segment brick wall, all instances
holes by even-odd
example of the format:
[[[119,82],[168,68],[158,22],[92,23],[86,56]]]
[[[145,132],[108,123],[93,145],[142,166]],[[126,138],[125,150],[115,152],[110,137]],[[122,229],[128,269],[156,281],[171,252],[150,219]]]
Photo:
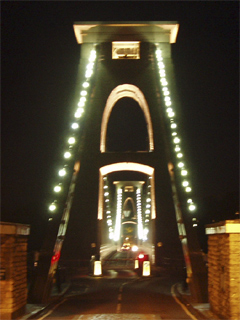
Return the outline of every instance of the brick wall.
[[[237,219],[233,221],[226,221],[210,225],[207,226],[206,230],[209,229],[210,234],[206,232],[208,235],[208,285],[209,301],[212,311],[220,317],[226,319],[233,320],[240,319],[240,223]],[[232,224],[233,228],[230,228]]]
[[[26,302],[27,304],[27,235],[29,232],[29,226],[17,224],[4,223],[0,222],[1,240],[1,261],[0,300],[0,319],[13,319],[24,313]]]

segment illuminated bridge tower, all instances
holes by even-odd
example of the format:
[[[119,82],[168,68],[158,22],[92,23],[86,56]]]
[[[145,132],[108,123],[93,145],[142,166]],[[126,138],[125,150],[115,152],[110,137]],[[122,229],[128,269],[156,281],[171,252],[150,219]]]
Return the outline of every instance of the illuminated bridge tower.
[[[176,42],[179,24],[172,22],[127,22],[121,23],[87,22],[76,22],[73,27],[77,41],[81,46],[81,55],[76,95],[69,128],[69,132],[62,164],[56,182],[55,191],[61,191],[54,195],[53,201],[49,208],[53,218],[59,217],[60,226],[58,231],[49,273],[49,278],[56,266],[62,248],[62,257],[69,259],[82,259],[84,252],[88,252],[92,242],[96,244],[96,253],[100,253],[101,248],[114,242],[120,241],[122,224],[116,222],[128,211],[132,196],[129,195],[129,203],[123,206],[123,190],[131,191],[127,182],[132,181],[132,186],[135,191],[135,200],[136,210],[133,215],[138,215],[138,238],[154,249],[152,257],[156,254],[156,260],[164,247],[169,252],[179,247],[184,256],[191,290],[198,301],[205,300],[206,287],[203,279],[206,271],[202,260],[202,256],[194,231],[194,220],[197,209],[194,199],[194,188],[191,184],[191,178],[183,148],[183,143],[178,121],[179,105],[177,99],[171,55],[171,44]],[[141,127],[133,126],[134,118]],[[131,139],[138,144],[128,144]],[[157,243],[162,243],[162,248],[157,248]],[[74,171],[71,179],[71,171],[74,166]],[[141,183],[142,187],[135,187]]]

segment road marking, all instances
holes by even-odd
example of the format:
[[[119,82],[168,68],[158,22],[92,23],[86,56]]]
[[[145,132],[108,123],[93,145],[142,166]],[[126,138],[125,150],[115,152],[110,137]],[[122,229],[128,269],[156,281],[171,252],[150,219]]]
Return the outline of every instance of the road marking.
[[[174,292],[174,288],[176,285],[175,283],[171,288],[171,293],[176,302],[179,304],[184,311],[190,318],[194,320],[199,320],[191,313],[190,312],[186,307],[185,305],[180,302],[180,301],[176,296]]]
[[[68,299],[63,299],[62,301],[57,304],[47,313],[40,318],[37,319],[40,320],[44,319],[49,315],[59,306],[67,300]]]
[[[123,286],[127,283],[123,283],[120,287],[119,289],[118,300],[116,311],[116,314],[119,314],[121,311],[121,306],[122,298]]]
[[[86,285],[84,288],[83,292],[75,291],[70,291],[70,293],[65,295],[67,299],[68,298],[69,298],[77,296],[77,295],[86,293],[89,288],[89,285]]]
[[[85,314],[83,315],[82,315],[78,318],[72,318],[71,320],[115,320],[162,320],[162,318],[157,314]]]
[[[116,312],[118,315],[121,311],[121,304],[122,298],[122,294],[123,293],[119,293],[118,296],[118,302]],[[122,289],[122,288],[121,286],[119,290],[119,292],[121,288]],[[121,289],[121,292],[123,291]]]
[[[117,314],[121,313],[122,303],[121,305],[122,301],[122,297],[123,287],[126,285],[136,281],[137,280],[139,279],[135,279],[129,282],[127,281],[122,284],[119,289],[118,300],[116,311],[116,315]],[[140,317],[139,319],[141,319]]]
[[[121,303],[118,303],[117,305],[116,314],[120,314],[121,310]]]

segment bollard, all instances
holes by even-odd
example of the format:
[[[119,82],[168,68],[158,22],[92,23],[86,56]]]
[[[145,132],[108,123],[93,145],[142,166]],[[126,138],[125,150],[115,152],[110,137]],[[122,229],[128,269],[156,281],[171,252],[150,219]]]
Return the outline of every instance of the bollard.
[[[102,268],[101,261],[94,261],[94,271],[93,275],[95,276],[99,276],[102,275]]]
[[[143,267],[142,276],[150,276],[150,261],[143,261]]]
[[[134,269],[138,269],[139,267],[139,261],[137,259],[135,260]]]

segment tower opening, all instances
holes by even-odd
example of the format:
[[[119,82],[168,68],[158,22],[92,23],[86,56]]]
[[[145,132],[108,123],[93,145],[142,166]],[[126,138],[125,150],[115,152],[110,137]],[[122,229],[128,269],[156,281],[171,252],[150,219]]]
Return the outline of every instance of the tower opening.
[[[113,108],[118,100],[125,98],[130,98],[135,100],[139,105],[144,114],[147,125],[148,137],[149,140],[148,151],[154,151],[153,131],[151,118],[148,105],[146,100],[143,94],[139,88],[134,85],[130,84],[124,84],[118,86],[114,88],[108,97],[103,114],[102,119],[101,128],[100,145],[100,149],[101,153],[106,152],[106,139],[108,122]]]
[[[131,98],[126,97],[117,101],[117,102],[112,110],[109,120],[107,130],[107,152],[127,152],[148,151],[149,142],[146,121],[143,112],[137,102]]]
[[[103,177],[103,209],[101,233],[101,244],[103,247],[111,245],[117,245],[119,249],[126,245],[127,249],[125,247],[124,250],[130,250],[133,246],[136,250],[136,246],[149,244],[153,240],[151,234],[149,238],[149,231],[152,231],[151,220],[150,215],[152,206],[151,199],[155,197],[151,193],[152,186],[154,191],[154,186],[152,183],[152,176],[150,176],[144,171],[112,171]]]
[[[132,162],[118,162],[120,163],[115,163],[104,166],[99,169],[99,192],[98,201],[99,199],[98,206],[98,219],[101,220],[103,219],[104,203],[104,183],[108,177],[106,176],[111,176],[111,180],[112,182],[117,180],[122,181],[132,180],[133,181],[145,181],[148,177],[148,183],[145,184],[151,185],[151,195],[150,193],[151,208],[149,214],[151,215],[151,219],[156,219],[155,204],[155,189],[154,172],[154,168],[150,167],[150,166]],[[132,186],[128,184],[125,185],[123,189],[125,193],[125,186],[126,187]],[[129,192],[127,187],[126,192]]]

